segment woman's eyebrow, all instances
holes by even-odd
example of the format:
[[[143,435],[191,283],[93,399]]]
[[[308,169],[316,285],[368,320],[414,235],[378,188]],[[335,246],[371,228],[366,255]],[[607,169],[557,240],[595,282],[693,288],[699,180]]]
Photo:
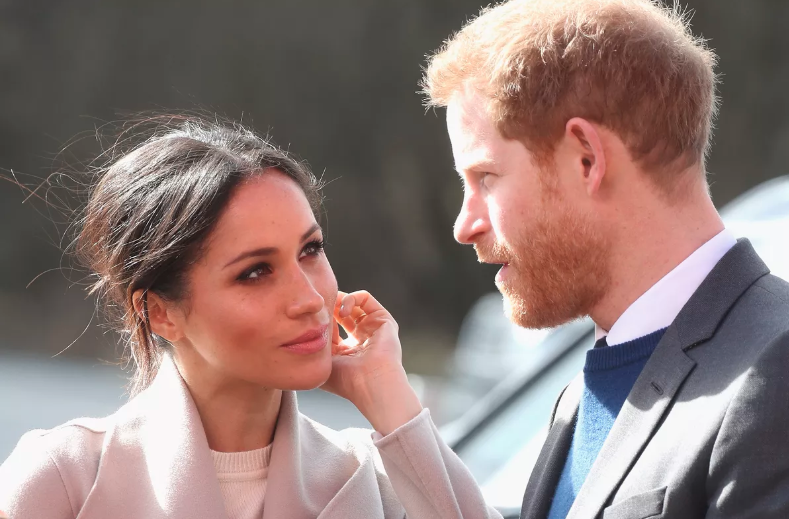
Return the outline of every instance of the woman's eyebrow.
[[[225,265],[223,269],[228,267],[238,262],[251,257],[260,257],[273,255],[279,252],[279,249],[275,247],[263,247],[243,252]],[[320,230],[320,226],[318,223],[314,223],[302,236],[300,241],[303,242],[307,240],[315,231]]]

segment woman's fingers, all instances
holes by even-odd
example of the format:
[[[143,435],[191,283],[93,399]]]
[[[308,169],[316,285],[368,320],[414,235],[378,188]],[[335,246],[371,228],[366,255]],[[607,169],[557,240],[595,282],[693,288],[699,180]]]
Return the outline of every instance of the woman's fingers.
[[[359,291],[348,293],[338,291],[338,295],[334,310],[334,317],[336,321],[348,334],[348,339],[337,341],[333,351],[337,354],[350,354],[362,351],[364,345],[385,322],[390,321],[396,326],[391,316],[381,304],[367,291]]]
[[[356,334],[359,326],[367,314],[366,314],[358,307],[354,307],[350,314],[346,317],[340,319],[340,323],[348,334]]]
[[[343,317],[349,315],[354,307],[360,308],[362,312],[368,315],[381,312],[390,317],[385,308],[367,291],[357,291],[345,295],[342,299],[340,315]]]
[[[369,293],[361,291],[348,294],[342,292],[338,292],[337,303],[335,306],[335,318],[349,334],[356,334],[358,326],[371,309],[368,303],[369,299]]]
[[[335,317],[338,318],[344,299],[348,295],[344,292],[338,291],[333,312]]]

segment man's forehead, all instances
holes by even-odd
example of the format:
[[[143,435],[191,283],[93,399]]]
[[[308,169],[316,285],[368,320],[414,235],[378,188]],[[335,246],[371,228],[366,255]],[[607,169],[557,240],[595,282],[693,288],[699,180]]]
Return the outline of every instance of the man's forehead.
[[[468,89],[464,89],[455,93],[452,97],[447,105],[447,122],[450,127],[458,128],[462,128],[467,131],[472,131],[479,137],[485,137],[490,131],[495,129],[491,120],[487,113],[485,100],[481,95],[474,91]]]
[[[496,130],[486,113],[484,109],[484,104],[478,96],[458,93],[452,99],[447,106],[447,127],[456,163],[456,170],[462,171],[475,164],[493,161],[492,148],[495,143]]]

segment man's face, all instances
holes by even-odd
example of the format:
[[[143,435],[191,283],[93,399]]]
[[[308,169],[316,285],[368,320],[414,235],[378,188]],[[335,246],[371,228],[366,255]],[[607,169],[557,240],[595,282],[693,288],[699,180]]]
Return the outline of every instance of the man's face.
[[[503,265],[496,277],[496,285],[505,297],[505,307],[508,317],[518,325],[529,328],[553,327],[588,314],[603,295],[610,282],[605,240],[591,217],[566,194],[577,190],[568,190],[555,167],[539,166],[529,151],[520,141],[503,139],[484,109],[484,100],[469,89],[457,94],[447,108],[448,129],[456,165],[464,185],[464,202],[455,224],[454,234],[457,242],[474,245],[480,262]]]

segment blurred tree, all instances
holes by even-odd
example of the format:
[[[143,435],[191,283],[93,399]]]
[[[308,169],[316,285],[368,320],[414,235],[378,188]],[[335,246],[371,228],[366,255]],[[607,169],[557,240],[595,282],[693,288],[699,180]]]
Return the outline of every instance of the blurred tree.
[[[423,371],[439,370],[440,353],[451,347],[461,318],[478,295],[493,290],[493,270],[477,265],[473,251],[453,243],[451,228],[463,194],[454,172],[442,113],[424,112],[417,90],[424,58],[481,6],[479,1],[290,0],[281,2],[164,0],[159,2],[75,0],[68,2],[33,0],[2,0],[0,10],[0,167],[43,177],[53,169],[53,157],[67,140],[117,116],[118,111],[206,108],[246,122],[309,161],[326,180],[328,253],[343,289],[370,289],[400,320],[408,366]],[[721,204],[761,180],[784,173],[789,147],[789,103],[785,94],[789,80],[789,38],[782,29],[789,20],[789,4],[782,0],[693,0],[694,26],[721,55],[723,106],[709,166],[715,200]],[[43,275],[27,288],[33,277],[62,263],[57,234],[45,216],[20,203],[24,195],[10,184],[0,186],[2,233],[0,244],[0,347],[32,349],[54,354],[79,336],[90,320],[94,304],[56,272]],[[105,339],[91,329],[69,353],[112,358]],[[94,140],[86,139],[72,146],[67,154],[84,161],[99,150]]]

